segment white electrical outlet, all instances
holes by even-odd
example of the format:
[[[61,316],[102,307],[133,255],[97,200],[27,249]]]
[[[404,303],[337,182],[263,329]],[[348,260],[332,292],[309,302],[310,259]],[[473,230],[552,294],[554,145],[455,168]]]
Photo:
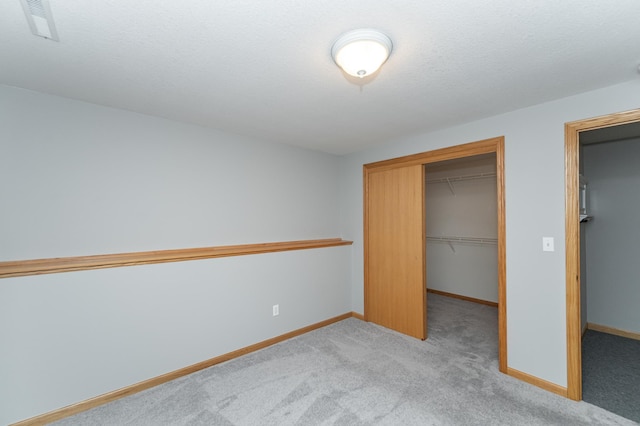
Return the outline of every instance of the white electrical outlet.
[[[279,314],[279,306],[277,303],[275,306],[274,304],[272,308],[273,316],[278,316]]]
[[[547,251],[552,252],[554,251],[554,238],[552,237],[543,237],[543,251]]]

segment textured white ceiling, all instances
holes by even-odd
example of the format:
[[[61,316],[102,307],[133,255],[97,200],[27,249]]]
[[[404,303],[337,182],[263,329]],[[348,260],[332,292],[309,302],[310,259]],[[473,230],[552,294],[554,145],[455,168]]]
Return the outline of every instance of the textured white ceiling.
[[[640,77],[637,68],[640,63],[640,0],[494,0],[479,2],[468,0],[429,1],[341,0],[305,1],[281,0],[190,1],[166,0],[50,0],[60,39],[59,43],[32,36],[18,0],[1,0],[0,5],[0,83],[197,124],[228,132],[340,154],[356,151],[401,136],[437,129]],[[333,64],[330,53],[332,43],[342,32],[363,27],[379,28],[393,39],[394,52],[378,74],[362,85],[354,84]]]

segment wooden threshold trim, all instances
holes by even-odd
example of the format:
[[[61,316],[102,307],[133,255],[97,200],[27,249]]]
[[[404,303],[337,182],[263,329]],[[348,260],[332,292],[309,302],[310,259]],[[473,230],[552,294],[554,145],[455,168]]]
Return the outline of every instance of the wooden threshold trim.
[[[561,386],[556,384],[520,371],[512,368],[508,368],[507,373],[508,375],[525,382],[556,394],[567,398],[567,388]]]
[[[600,332],[605,333],[636,340],[640,340],[640,333],[619,329],[612,327],[591,323],[588,322],[586,325],[585,330],[587,329]]]
[[[307,240],[251,244],[167,250],[83,256],[15,261],[0,262],[0,278],[14,277],[45,274],[128,266],[206,259],[224,257],[258,254],[296,250],[323,248],[347,245],[351,245],[353,241],[348,241],[338,238],[327,239]]]
[[[427,292],[453,298],[490,306],[498,308],[499,304],[496,302],[489,301],[475,298],[456,294],[427,288]]]
[[[116,400],[185,376],[215,365],[259,350],[309,332],[349,318],[361,319],[362,315],[354,312],[350,312],[280,335],[263,341],[192,365],[138,383],[74,404],[40,415],[14,423],[9,426],[28,426],[45,425]]]

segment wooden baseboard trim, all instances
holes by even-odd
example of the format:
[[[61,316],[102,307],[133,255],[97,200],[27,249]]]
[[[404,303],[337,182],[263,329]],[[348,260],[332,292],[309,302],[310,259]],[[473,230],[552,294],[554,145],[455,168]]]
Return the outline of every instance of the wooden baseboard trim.
[[[512,368],[507,368],[507,374],[515,378],[543,389],[553,393],[557,394],[566,398],[568,397],[567,388],[560,386],[556,384],[520,371]]]
[[[354,312],[352,312],[352,317],[360,320],[365,321],[365,319],[364,315]]]
[[[486,305],[494,307],[498,307],[498,303],[470,297],[451,293],[433,289],[427,289],[427,292],[444,296],[448,297],[455,298],[467,301]]]
[[[330,247],[348,245],[353,243],[336,237],[332,239],[310,240],[265,243],[168,250],[83,256],[29,260],[0,262],[0,278],[16,277],[23,276],[108,268],[183,261],[197,260],[224,257],[259,254],[276,252]]]
[[[218,364],[256,351],[309,332],[352,317],[362,319],[360,314],[353,312],[349,312],[281,335],[263,341],[183,368],[110,392],[40,415],[14,423],[10,426],[38,426],[47,424],[79,413],[162,384]]]
[[[585,324],[582,329],[581,336],[584,337],[584,335],[586,332],[588,328],[588,323],[585,323]]]
[[[586,329],[592,330],[605,333],[636,340],[640,340],[640,333],[628,331],[606,326],[601,325],[587,322]]]

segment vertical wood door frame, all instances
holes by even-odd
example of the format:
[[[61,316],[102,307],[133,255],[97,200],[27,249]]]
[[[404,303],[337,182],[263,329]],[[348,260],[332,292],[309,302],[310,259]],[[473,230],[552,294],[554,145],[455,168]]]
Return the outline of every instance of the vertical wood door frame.
[[[368,317],[368,310],[367,306],[369,274],[368,251],[368,192],[367,185],[369,173],[394,168],[398,168],[421,164],[420,165],[484,154],[495,153],[496,161],[497,204],[498,260],[498,318],[499,340],[499,370],[508,375],[507,362],[506,286],[506,249],[505,216],[504,143],[504,136],[493,138],[416,154],[363,165],[364,203],[364,276],[365,321]],[[426,259],[423,260],[426,269]]]
[[[581,325],[580,266],[580,235],[579,212],[579,132],[632,123],[640,121],[640,109],[566,123],[565,128],[565,234],[566,260],[566,321],[567,343],[567,397],[573,400],[582,400],[582,376],[581,341],[582,329]]]

